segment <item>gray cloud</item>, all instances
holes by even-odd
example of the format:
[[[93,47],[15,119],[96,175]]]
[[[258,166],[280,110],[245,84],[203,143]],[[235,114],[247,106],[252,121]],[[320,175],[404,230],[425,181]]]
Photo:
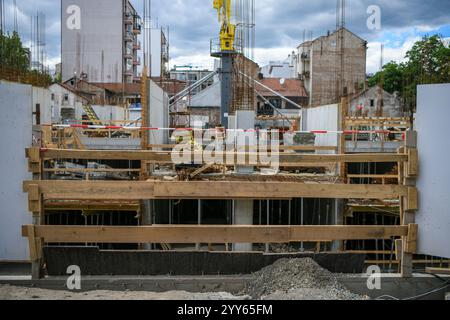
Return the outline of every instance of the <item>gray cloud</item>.
[[[257,13],[257,36],[256,43],[258,48],[274,49],[284,47],[294,47],[301,42],[303,30],[311,31],[314,36],[322,35],[336,27],[336,2],[332,0],[256,0]],[[218,25],[211,0],[153,0],[153,15],[155,24],[157,17],[158,24],[170,27],[171,54],[173,59],[181,56],[208,55],[210,38],[218,36]],[[426,1],[416,0],[403,1],[397,0],[347,0],[347,27],[369,41],[379,41],[380,34],[368,30],[366,26],[367,15],[366,10],[369,5],[380,5],[382,12],[382,22],[383,32],[395,32],[418,26],[426,27],[431,29],[450,24],[450,0],[430,0]],[[30,16],[35,14],[38,10],[44,12],[47,18],[47,49],[49,58],[55,59],[59,57],[60,45],[60,0],[17,0],[19,8],[19,30],[26,42],[30,37]],[[12,8],[7,17],[7,24],[11,30],[12,24]],[[132,0],[138,10],[142,11],[142,0]],[[12,0],[4,0],[11,8]]]

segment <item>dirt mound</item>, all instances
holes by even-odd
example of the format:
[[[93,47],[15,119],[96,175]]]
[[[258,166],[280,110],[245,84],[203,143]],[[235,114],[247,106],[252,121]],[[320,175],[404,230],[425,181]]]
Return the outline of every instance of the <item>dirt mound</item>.
[[[361,300],[367,298],[352,293],[345,288],[332,273],[319,266],[314,260],[307,258],[305,259],[282,259],[254,274],[251,281],[247,285],[246,293],[255,299],[294,300]]]

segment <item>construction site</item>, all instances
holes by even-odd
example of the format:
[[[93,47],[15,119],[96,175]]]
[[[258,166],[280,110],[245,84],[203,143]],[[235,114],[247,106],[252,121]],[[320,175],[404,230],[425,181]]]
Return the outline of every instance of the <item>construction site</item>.
[[[29,50],[34,71],[20,71],[4,56],[0,56],[1,159],[0,210],[0,299],[100,299],[101,295],[114,299],[167,299],[355,300],[450,299],[450,212],[449,153],[446,122],[449,117],[450,83],[419,83],[416,94],[408,99],[383,90],[384,79],[370,87],[367,75],[368,42],[347,28],[345,0],[337,0],[336,29],[314,38],[305,31],[286,64],[274,63],[264,68],[255,61],[258,28],[257,0],[212,0],[206,14],[215,14],[218,23],[210,26],[210,52],[200,52],[214,60],[214,70],[182,66],[170,67],[171,33],[177,31],[154,23],[151,1],[143,0],[138,9],[128,0],[61,0],[61,63],[57,67],[58,79],[49,79],[45,64],[45,15],[39,13],[32,22],[35,47]],[[80,271],[81,285],[74,290],[68,286],[67,277]],[[375,275],[382,280],[380,289],[367,285]],[[2,45],[6,17],[2,0]],[[413,84],[404,78],[404,87]]]

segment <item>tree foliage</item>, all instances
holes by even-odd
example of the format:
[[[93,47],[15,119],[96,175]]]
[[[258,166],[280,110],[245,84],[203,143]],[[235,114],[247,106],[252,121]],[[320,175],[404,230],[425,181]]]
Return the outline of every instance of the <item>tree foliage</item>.
[[[390,62],[383,67],[383,70],[374,75],[369,81],[369,86],[374,86],[378,84],[383,84],[383,88],[387,91],[391,93],[398,91],[405,102],[405,106],[411,110],[415,110],[417,93],[417,86],[423,84],[427,84],[446,83],[450,82],[450,48],[444,44],[443,38],[439,35],[427,36],[415,43],[411,50],[407,52],[404,63]]]
[[[0,65],[22,72],[28,71],[30,67],[30,60],[28,51],[23,46],[22,42],[18,33],[13,31],[12,35],[6,34],[0,34]]]
[[[402,92],[404,66],[403,64],[399,64],[395,62],[389,62],[388,64],[384,65],[382,71],[377,73],[376,75],[369,79],[369,86],[371,87],[375,86],[379,84],[383,84],[383,88],[388,92],[392,94],[392,93],[397,92]]]

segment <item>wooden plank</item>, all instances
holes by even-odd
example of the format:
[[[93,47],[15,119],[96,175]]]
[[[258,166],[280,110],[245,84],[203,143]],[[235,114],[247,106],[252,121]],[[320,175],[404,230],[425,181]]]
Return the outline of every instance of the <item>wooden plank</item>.
[[[34,184],[29,186],[28,191],[28,196],[29,202],[28,200],[29,206],[29,211],[32,212],[39,213],[41,209],[41,195],[38,184]]]
[[[402,186],[357,185],[335,184],[304,184],[302,183],[266,182],[177,182],[163,183],[155,183],[154,194],[156,198],[169,197],[175,199],[197,198],[210,199],[279,199],[304,198],[321,198],[344,199],[383,199],[396,198],[395,194],[402,194],[405,190]]]
[[[46,200],[137,200],[154,199],[154,183],[140,182],[105,181],[55,181],[33,181],[24,183],[24,189],[28,191],[28,184],[34,184],[38,183],[41,191],[43,193]]]
[[[408,195],[406,201],[405,211],[409,212],[413,212],[418,210],[419,209],[418,198],[418,191],[416,187],[408,187]]]
[[[323,242],[343,240],[354,240],[389,239],[392,237],[401,236],[408,232],[407,228],[399,226],[383,226],[379,227],[375,226],[309,226],[305,227],[291,227],[291,241],[317,242]]]
[[[190,173],[190,178],[193,178],[202,173],[211,168],[214,164],[207,164],[202,167],[198,169],[191,174]]]
[[[318,151],[337,151],[338,148],[333,146],[288,146],[280,145],[282,146],[278,146],[275,150],[284,151],[311,151],[309,152]],[[149,149],[156,149],[171,150],[175,148],[177,146],[174,144],[151,144],[150,146],[149,144]],[[249,149],[255,151],[260,149],[261,148],[255,146],[255,147]],[[269,145],[268,151],[272,150],[270,146]]]
[[[426,269],[426,273],[430,274],[441,275],[450,275],[450,268],[435,268],[427,267]]]
[[[348,174],[347,177],[353,179],[359,179],[357,178],[366,179],[398,179],[398,175],[386,175],[368,174]]]
[[[408,197],[404,198],[403,211],[403,218],[402,225],[407,225],[411,228],[414,228],[409,225],[415,224],[415,212],[418,208],[418,196],[416,187],[416,182],[414,177],[410,178],[406,177],[404,179],[404,185],[408,187]],[[411,278],[413,275],[413,254],[407,251],[413,251],[417,245],[411,238],[403,237],[403,249],[401,265],[401,273],[403,278]],[[417,131],[409,131],[405,132],[405,147],[406,145],[405,153],[408,154],[407,149],[417,149]],[[407,164],[405,164],[405,174],[407,174]]]
[[[204,243],[284,243],[305,241],[310,242],[322,241],[327,242],[339,240],[359,240],[388,239],[392,237],[406,236],[409,228],[398,226],[267,226],[219,226],[215,225],[193,226],[188,225],[176,226],[130,227],[97,227],[75,226],[34,226],[35,236],[42,238],[49,243],[83,243],[87,242],[100,243],[162,243],[181,244]],[[28,237],[30,231],[29,226],[23,226],[22,231],[24,237]]]
[[[26,149],[26,155],[28,159],[28,171],[31,173],[35,174],[39,174],[41,171],[41,163],[40,152],[40,148],[28,148],[30,149]]]
[[[32,147],[34,148],[30,148],[26,149],[26,155],[29,160],[33,163],[39,163],[40,161],[40,148]]]
[[[80,150],[56,149],[44,149],[43,156],[45,160],[56,159],[102,160],[123,160],[150,161],[158,163],[173,163],[171,151],[142,151],[138,150],[128,151]],[[280,165],[291,163],[323,163],[327,164],[332,163],[386,163],[403,162],[408,160],[408,156],[404,154],[350,154],[328,155],[285,153],[268,154],[272,159],[278,158]],[[255,166],[266,165],[259,157],[258,153],[236,153],[222,152],[214,153],[210,155],[215,158],[215,156],[223,162],[229,165],[233,165],[238,164],[238,158],[241,157],[248,160],[250,158],[256,160]],[[202,156],[205,154],[192,152],[191,158]]]
[[[246,182],[238,181],[234,182],[214,181],[177,182],[167,181],[132,181],[47,181],[32,181],[24,182],[24,189],[27,193],[30,185],[37,184],[47,200],[140,200],[163,199],[257,199],[272,199],[313,198],[338,199],[393,199],[407,195],[408,188],[398,185],[349,185],[345,184],[278,182]]]
[[[409,224],[408,227],[408,232],[406,244],[405,249],[405,253],[414,254],[418,253],[417,252],[417,245],[418,229],[418,225],[416,224]]]
[[[27,225],[29,226],[25,226],[26,236],[23,232],[23,237],[28,237],[29,245],[30,260],[33,262],[39,260],[38,248],[37,247],[35,229],[36,227],[32,225]]]
[[[406,172],[408,177],[417,177],[419,173],[419,157],[418,150],[416,149],[408,149],[408,157],[409,159],[407,163],[407,172]]]

